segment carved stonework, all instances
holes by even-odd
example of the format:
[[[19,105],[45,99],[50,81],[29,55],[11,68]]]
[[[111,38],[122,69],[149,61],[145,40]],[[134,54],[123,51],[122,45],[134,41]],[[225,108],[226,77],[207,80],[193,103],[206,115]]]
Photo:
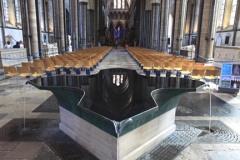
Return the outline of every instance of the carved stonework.
[[[0,57],[5,58],[11,58],[9,59],[0,59],[0,67],[6,66],[10,66],[20,64],[22,62],[28,62],[27,58],[25,58],[23,57],[27,57],[27,53],[25,48],[21,49],[17,48],[18,49],[1,49],[0,52]],[[17,59],[15,60],[9,60],[11,59]],[[25,59],[18,59],[20,58],[24,58]]]

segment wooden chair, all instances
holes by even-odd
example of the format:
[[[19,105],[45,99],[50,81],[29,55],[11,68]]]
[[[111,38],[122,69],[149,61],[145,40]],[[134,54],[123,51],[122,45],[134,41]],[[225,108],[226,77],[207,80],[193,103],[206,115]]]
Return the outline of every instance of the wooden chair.
[[[44,60],[43,58],[43,63],[50,62],[52,62],[52,59],[50,58],[45,58]]]
[[[204,63],[195,63],[195,65],[200,65],[204,66],[206,64]]]
[[[84,68],[89,68],[93,67],[92,64],[93,63],[89,60],[85,61],[83,61]]]
[[[174,69],[178,71],[182,70],[183,65],[184,67],[185,62],[177,62],[176,64],[175,62],[175,66]]]
[[[193,66],[193,69],[203,70],[204,69],[204,65],[197,65]]]
[[[205,74],[205,78],[209,80],[217,79],[218,77],[219,75],[220,77],[219,72],[221,70],[206,70]]]
[[[32,63],[30,62],[22,62],[22,67],[26,66],[27,67],[32,67]]]
[[[194,63],[190,62],[192,63],[188,62],[186,63],[185,64],[185,65],[190,66],[194,66],[196,64]]]
[[[153,68],[153,63],[151,62],[144,62],[143,67],[143,69],[150,70]]]
[[[12,76],[16,76],[17,74],[17,72],[16,67],[12,66],[13,67],[8,67],[4,66],[4,78],[5,80],[5,76],[12,77]]]
[[[43,60],[33,60],[33,62],[34,62],[41,63],[39,62],[43,63]]]
[[[37,62],[33,62],[33,67],[41,67],[42,69],[43,70],[44,70],[44,66],[42,61],[35,61]]]
[[[29,67],[24,66],[22,67],[17,67],[17,71],[18,75],[19,76],[23,77],[30,76]]]
[[[185,65],[182,67],[182,71],[180,71],[182,74],[187,75],[191,74],[192,70],[193,70],[193,66],[189,66]]]
[[[67,60],[63,61],[63,66],[66,68],[72,68],[73,67],[73,63],[72,60]]]
[[[204,69],[200,70],[196,69],[193,69],[192,74],[189,76],[193,79],[202,79],[204,76],[205,70]]]
[[[46,74],[44,73],[43,72],[42,67],[30,67],[30,76],[36,77],[40,77]]]
[[[16,76],[17,86],[18,84],[18,79],[16,67],[13,66],[9,67],[5,67],[4,65],[4,81],[6,77],[6,76],[11,77]]]
[[[45,62],[44,65],[45,70],[48,71],[55,71],[55,66],[53,62]]]
[[[75,60],[74,62],[73,60],[73,64],[74,68],[79,68],[83,67],[82,63],[83,62],[79,60]]]
[[[172,70],[174,67],[174,63],[173,63],[168,62],[164,64],[164,69],[167,70]]]
[[[63,67],[63,63],[62,60],[57,60],[55,61],[54,62],[55,68],[62,68]]]
[[[159,70],[163,69],[164,65],[164,62],[155,62],[153,63],[154,67],[153,68],[157,70]]]
[[[205,71],[208,70],[215,70],[217,68],[214,66],[205,66]]]

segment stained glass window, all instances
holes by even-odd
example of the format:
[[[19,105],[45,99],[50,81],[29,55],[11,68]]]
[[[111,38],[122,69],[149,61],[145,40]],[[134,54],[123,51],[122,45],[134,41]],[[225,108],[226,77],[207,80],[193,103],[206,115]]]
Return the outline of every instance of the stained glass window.
[[[114,0],[114,9],[118,8],[117,7],[117,0]]]
[[[5,0],[3,1],[4,11],[4,15],[5,21],[9,21],[9,17],[8,8],[7,0]]]
[[[234,25],[235,14],[236,12],[237,0],[233,0],[232,7],[231,15],[230,20],[230,25]]]
[[[19,23],[20,23],[20,13],[19,0],[15,0],[15,8],[16,18],[16,22]]]
[[[217,26],[222,27],[223,23],[223,19],[225,7],[225,0],[222,0],[222,2],[220,10],[220,14],[219,25]]]
[[[113,37],[114,35],[114,31],[112,27],[111,32],[111,39],[115,38]]]
[[[118,38],[118,31],[119,30],[115,29],[115,38]]]
[[[115,38],[122,38],[123,36],[123,28],[122,30],[119,26],[116,30],[115,28]]]
[[[122,9],[125,9],[125,0],[122,0]]]
[[[120,27],[118,27],[118,37],[116,38],[120,38]]]
[[[118,3],[117,8],[120,9],[121,9],[121,0],[118,0]]]

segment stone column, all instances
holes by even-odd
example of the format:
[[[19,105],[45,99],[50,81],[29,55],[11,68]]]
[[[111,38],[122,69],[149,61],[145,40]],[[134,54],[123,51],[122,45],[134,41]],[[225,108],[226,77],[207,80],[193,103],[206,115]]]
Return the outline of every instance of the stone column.
[[[60,36],[60,24],[59,20],[60,22],[59,18],[60,20],[59,16],[60,18],[59,11],[59,0],[54,0],[53,2],[52,0],[53,6],[53,15],[54,27],[54,31],[55,43],[57,43],[58,51],[58,53],[61,53],[61,49]]]
[[[76,45],[75,29],[75,4],[74,0],[70,0],[69,7],[70,5],[69,9],[70,7],[70,20],[71,28],[70,26],[71,30],[71,42],[72,50],[75,51],[77,46]]]
[[[237,37],[237,32],[238,26],[240,19],[240,1],[238,0],[237,6],[236,9],[235,19],[234,24],[234,28],[233,41],[232,46],[235,46],[236,45]]]
[[[200,5],[201,0],[197,1],[196,0],[195,14],[194,23],[192,28],[192,32],[194,33],[197,32],[198,26],[199,15]]]
[[[175,11],[173,31],[172,38],[172,44],[171,48],[172,53],[175,53],[180,54],[180,50],[182,46],[183,41],[183,37],[185,24],[186,18],[187,0],[175,0],[174,4],[175,6]]]
[[[4,12],[3,5],[3,1],[1,0],[0,3],[0,18],[2,29],[1,30],[2,40],[3,48],[4,48],[5,43],[6,45],[5,35],[5,31],[4,27],[5,27]]]
[[[159,24],[160,16],[159,18],[160,7],[160,3],[152,3],[152,30],[151,43],[151,47],[154,48],[158,45],[158,41],[159,29]]]
[[[209,59],[209,58],[213,58],[213,52],[214,42],[216,30],[217,21],[218,11],[218,4],[219,2],[215,0],[210,0],[208,1],[204,1],[202,12],[202,19],[198,19],[201,21],[201,25],[198,29],[199,36],[200,36],[197,43],[198,43],[199,47],[197,49],[199,50],[196,50],[198,54],[202,57]],[[201,58],[199,58],[199,61],[205,61]]]
[[[78,23],[79,25],[78,20],[78,0],[74,0],[75,5],[74,3],[75,7],[74,5],[75,20],[74,19],[75,23],[75,44],[76,46],[77,44],[76,49],[80,47],[79,44],[78,29]]]
[[[65,36],[64,21],[64,12],[63,3],[66,3],[62,0],[59,0],[59,22],[60,38],[60,44],[61,48],[60,49],[61,51],[65,51]]]
[[[31,51],[31,55],[33,55],[39,52],[38,43],[39,43],[38,40],[38,35],[37,24],[36,9],[36,5],[35,0],[27,0],[28,4],[28,11],[29,25],[30,37]],[[39,54],[38,54],[34,56],[34,59],[39,59]],[[28,60],[32,60],[32,56],[31,58]]]
[[[87,36],[86,38],[87,22],[87,3],[85,2],[79,2],[79,32],[80,44],[86,45],[84,44],[86,44],[86,40]]]
[[[28,13],[27,0],[23,0],[22,2],[21,0],[21,11],[22,23],[23,39],[23,43],[25,48],[27,48],[27,55],[30,56],[31,56],[31,47],[30,43],[29,30],[29,24]],[[30,62],[32,59],[29,58]]]
[[[162,0],[162,8],[161,23],[161,31],[160,35],[159,46],[160,50],[167,50],[168,46],[167,39],[168,41],[168,32],[169,16],[169,0]]]

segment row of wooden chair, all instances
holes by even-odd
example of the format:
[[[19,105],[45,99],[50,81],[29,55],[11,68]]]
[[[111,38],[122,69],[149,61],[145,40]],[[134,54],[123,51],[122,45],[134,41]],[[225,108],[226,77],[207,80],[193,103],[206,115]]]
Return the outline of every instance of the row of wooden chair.
[[[45,75],[45,73],[43,72],[41,67],[26,67],[28,66],[17,67],[13,66],[9,67],[5,67],[4,65],[4,72],[5,76],[11,76],[9,77],[15,76],[19,76],[23,77],[30,76],[37,77]]]
[[[201,69],[210,70],[208,69],[214,70],[215,68],[215,66],[209,66],[199,65],[197,64],[193,65],[192,63],[178,62],[172,63],[174,62],[169,62],[163,63],[165,62],[160,62],[154,61],[156,62],[144,62],[143,65],[143,69],[150,70],[148,69],[162,70],[160,69],[171,70],[178,70],[178,71],[182,70],[183,66],[189,66],[189,68],[196,69]]]

